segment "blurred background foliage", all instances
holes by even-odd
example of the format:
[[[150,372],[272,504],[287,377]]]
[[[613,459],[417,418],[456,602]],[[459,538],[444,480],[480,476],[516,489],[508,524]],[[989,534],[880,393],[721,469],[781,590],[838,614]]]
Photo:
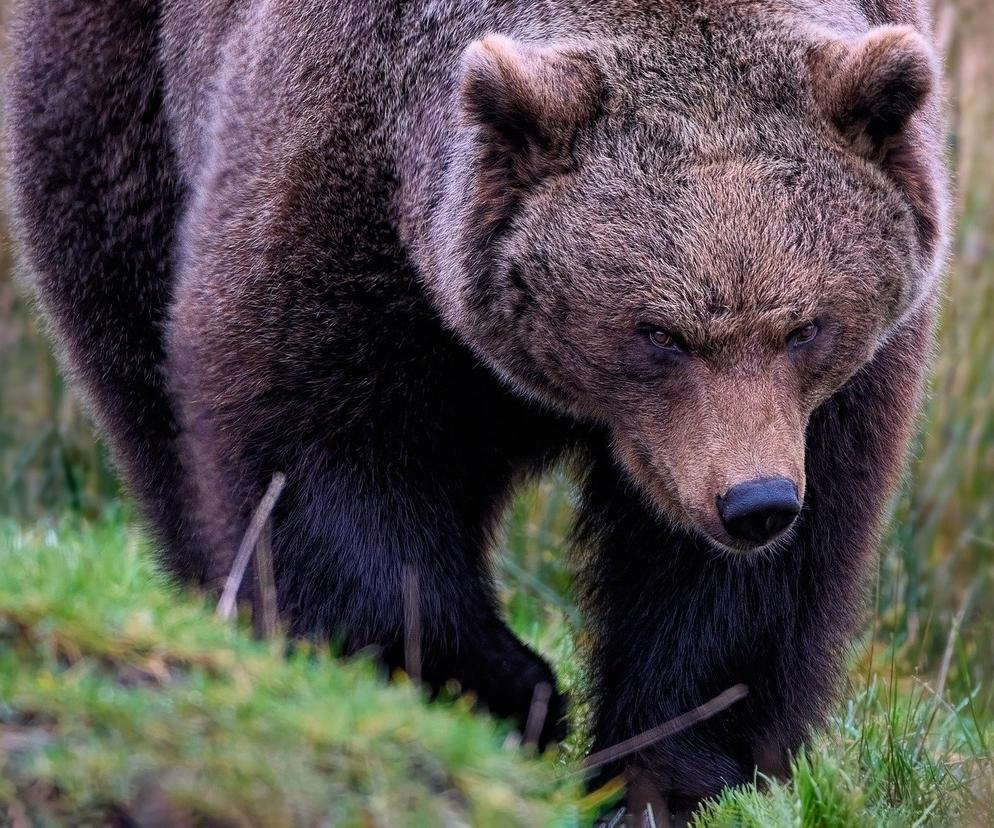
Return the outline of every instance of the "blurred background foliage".
[[[922,685],[970,698],[975,716],[994,717],[994,490],[994,114],[994,5],[988,0],[957,0],[937,8],[938,38],[947,55],[950,127],[950,159],[957,180],[957,226],[950,265],[942,327],[937,342],[934,379],[906,486],[896,502],[882,553],[874,600],[876,607],[865,644],[854,647],[854,679],[885,669],[910,686]],[[27,521],[50,519],[70,512],[95,517],[122,496],[106,456],[81,403],[60,373],[27,291],[14,278],[16,269],[4,229],[0,226],[0,459],[0,515]],[[569,596],[570,573],[564,550],[570,515],[570,493],[565,480],[550,477],[521,494],[509,515],[499,566],[509,615],[515,628],[547,650],[573,646],[557,630],[576,628],[577,614]]]

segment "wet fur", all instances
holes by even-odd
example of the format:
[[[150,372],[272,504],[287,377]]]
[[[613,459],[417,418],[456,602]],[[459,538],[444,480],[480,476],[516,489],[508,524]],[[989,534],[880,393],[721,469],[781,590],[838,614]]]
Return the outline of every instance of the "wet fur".
[[[338,636],[349,653],[375,645],[389,666],[403,664],[403,572],[418,573],[425,678],[436,685],[456,677],[496,713],[526,719],[536,684],[555,681],[547,664],[513,637],[499,616],[487,557],[504,505],[521,480],[567,458],[583,490],[577,533],[586,616],[596,637],[591,657],[598,749],[641,732],[742,681],[750,697],[718,717],[603,772],[639,775],[681,807],[763,770],[777,774],[834,702],[846,641],[856,628],[884,505],[897,482],[924,378],[946,218],[935,104],[900,136],[873,144],[866,168],[876,194],[867,211],[914,211],[915,239],[902,217],[892,247],[920,245],[922,262],[907,315],[884,331],[883,311],[850,302],[850,324],[880,331],[842,388],[817,401],[799,447],[807,491],[801,522],[777,552],[748,560],[721,552],[662,507],[675,483],[659,479],[660,444],[647,462],[602,411],[613,406],[637,423],[657,404],[608,385],[548,315],[594,320],[594,341],[613,310],[583,257],[566,271],[590,304],[565,303],[566,287],[519,228],[556,203],[555,182],[581,168],[598,146],[589,126],[603,117],[634,140],[629,172],[648,191],[660,133],[703,148],[716,159],[765,141],[790,156],[778,118],[793,105],[789,96],[771,101],[771,119],[746,119],[756,134],[743,133],[720,66],[698,50],[701,42],[735,44],[735,26],[771,45],[788,73],[802,69],[750,15],[797,18],[855,43],[871,23],[929,24],[918,3],[878,0],[870,4],[781,2],[735,4],[537,3],[148,2],[22,3],[7,101],[8,145],[18,240],[55,335],[162,547],[166,563],[181,577],[213,585],[226,571],[252,508],[277,469],[290,481],[275,515],[275,565],[281,611],[295,634]],[[489,31],[572,44],[556,84],[536,89],[540,104],[534,134],[517,134],[500,98],[487,97],[495,73],[510,71],[499,40],[464,49]],[[696,44],[670,74],[636,74],[618,86],[619,65],[655,59],[649,36]],[[647,129],[625,106],[654,96],[688,117]],[[542,741],[562,735],[563,700],[556,695]],[[843,147],[866,138],[829,130],[829,117],[811,132]],[[681,468],[696,468],[703,449],[680,439]],[[712,240],[697,245],[701,268],[724,253]],[[452,188],[468,180],[470,200],[452,202]],[[574,204],[579,228],[596,203]],[[671,288],[693,294],[704,280]],[[661,251],[672,241],[661,223]]]

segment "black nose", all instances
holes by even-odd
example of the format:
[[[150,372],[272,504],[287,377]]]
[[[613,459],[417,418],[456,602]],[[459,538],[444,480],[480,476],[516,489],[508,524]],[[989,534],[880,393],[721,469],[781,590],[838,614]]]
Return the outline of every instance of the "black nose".
[[[717,506],[725,529],[733,538],[757,544],[764,544],[771,540],[791,525],[801,509],[796,486],[791,480],[781,477],[753,480],[733,486],[725,495],[717,497]]]

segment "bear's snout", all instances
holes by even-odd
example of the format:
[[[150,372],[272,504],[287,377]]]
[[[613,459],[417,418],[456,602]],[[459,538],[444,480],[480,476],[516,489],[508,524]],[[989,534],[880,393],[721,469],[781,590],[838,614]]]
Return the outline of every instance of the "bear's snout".
[[[716,496],[716,504],[723,526],[730,536],[739,541],[760,546],[767,544],[787,530],[793,523],[801,509],[797,485],[786,477],[769,477],[756,479],[734,485],[723,495]]]

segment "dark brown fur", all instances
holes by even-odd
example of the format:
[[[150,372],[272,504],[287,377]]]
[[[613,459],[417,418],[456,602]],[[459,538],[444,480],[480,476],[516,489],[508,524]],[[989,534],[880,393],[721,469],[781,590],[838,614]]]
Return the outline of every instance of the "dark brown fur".
[[[418,573],[425,676],[434,685],[456,677],[496,713],[525,719],[537,684],[555,682],[548,665],[514,638],[499,617],[486,558],[504,505],[518,481],[567,457],[583,492],[576,539],[585,559],[581,589],[591,630],[596,747],[605,747],[682,713],[736,682],[750,685],[750,697],[714,719],[613,766],[679,809],[763,769],[780,772],[833,702],[845,645],[858,623],[866,574],[886,501],[898,480],[925,374],[947,223],[937,71],[918,0],[832,0],[533,2],[250,0],[57,0],[22,5],[6,112],[19,243],[56,334],[177,574],[213,584],[226,573],[250,513],[275,470],[287,473],[288,486],[275,514],[274,559],[281,611],[295,634],[338,636],[349,653],[375,645],[390,666],[403,662],[403,573]],[[774,474],[795,482],[805,510],[791,531],[757,552],[726,533],[715,506],[731,485]],[[562,735],[563,700],[556,694],[542,741]],[[660,352],[648,339],[654,329],[670,331],[684,347]],[[818,339],[794,348],[791,332],[816,320]]]

